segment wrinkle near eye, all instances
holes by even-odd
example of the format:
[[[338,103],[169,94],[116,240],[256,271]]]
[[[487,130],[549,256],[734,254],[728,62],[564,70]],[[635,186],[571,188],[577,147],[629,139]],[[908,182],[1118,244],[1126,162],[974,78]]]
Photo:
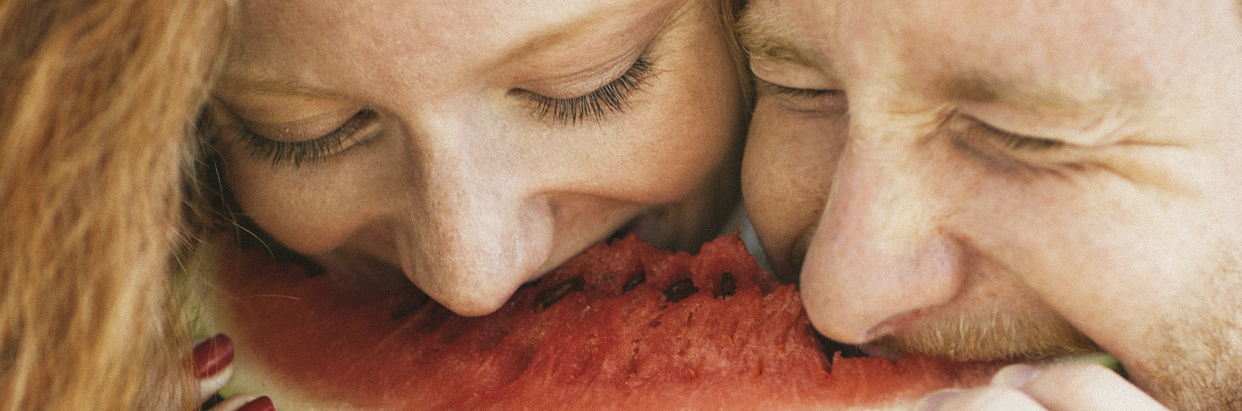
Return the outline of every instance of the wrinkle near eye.
[[[1008,149],[1036,151],[1050,150],[1064,147],[1067,143],[1060,141],[1038,137],[1021,135],[1010,131],[1003,130],[977,118],[961,114],[954,114],[948,124],[950,131],[963,134],[972,134],[979,133],[987,138],[995,140]],[[972,138],[973,141],[979,138]]]
[[[1048,154],[1066,146],[1064,142],[1034,137],[1023,136],[999,129],[975,118],[959,113],[952,113],[945,123],[944,128],[955,147],[999,170],[1011,173],[1022,171],[1049,170],[1054,166],[1066,164],[1059,161],[1047,161],[1052,159]]]

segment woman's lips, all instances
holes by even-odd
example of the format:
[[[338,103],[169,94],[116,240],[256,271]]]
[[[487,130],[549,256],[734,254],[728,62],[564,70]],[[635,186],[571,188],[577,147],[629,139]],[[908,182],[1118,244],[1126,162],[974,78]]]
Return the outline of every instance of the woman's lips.
[[[404,274],[400,268],[389,264],[379,259],[347,252],[336,252],[310,257],[311,261],[320,266],[326,274],[340,282],[353,288],[378,295],[384,295],[397,291],[405,291],[415,287]]]
[[[658,207],[639,214],[622,226],[610,236],[609,240],[622,237],[632,233],[642,240],[652,245],[658,249],[665,249],[673,247],[678,235],[675,225],[668,222],[669,210],[664,207]]]
[[[596,239],[580,246],[580,248],[565,258],[565,261],[578,255],[587,249],[601,242],[610,242],[616,239],[622,238],[630,234],[634,234],[648,243],[661,247],[660,240],[668,243],[667,234],[658,232],[659,228],[667,225],[661,223],[661,219],[668,213],[658,208],[638,214],[604,237]],[[526,284],[534,283],[545,275],[561,265],[564,261],[559,261],[554,264],[545,264],[524,283]]]

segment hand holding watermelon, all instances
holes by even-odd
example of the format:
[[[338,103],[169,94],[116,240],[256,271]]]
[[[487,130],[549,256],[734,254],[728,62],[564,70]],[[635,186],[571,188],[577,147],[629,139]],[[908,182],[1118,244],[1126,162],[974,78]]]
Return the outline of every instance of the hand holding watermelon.
[[[914,410],[946,410],[968,411],[1001,410],[1011,411],[1040,410],[1081,410],[1154,411],[1167,409],[1114,371],[1097,364],[1071,363],[1040,367],[1022,364],[1005,367],[996,374],[989,385],[965,390],[942,390],[925,397]]]

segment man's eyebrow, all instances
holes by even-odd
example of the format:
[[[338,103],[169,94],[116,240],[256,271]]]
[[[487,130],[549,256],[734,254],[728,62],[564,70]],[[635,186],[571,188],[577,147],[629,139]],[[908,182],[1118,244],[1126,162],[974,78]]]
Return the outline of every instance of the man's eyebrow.
[[[741,43],[750,58],[780,60],[807,65],[816,65],[816,60],[807,54],[803,52],[804,48],[795,43],[789,29],[781,25],[776,18],[768,13],[766,9],[747,6],[738,22],[738,30]]]
[[[984,103],[1002,102],[1028,108],[1047,110],[1076,110],[1105,107],[1115,107],[1133,102],[1146,100],[1150,94],[1149,82],[1140,81],[1125,81],[1110,83],[1099,81],[1068,80],[1054,81],[1041,81],[1030,75],[1022,76],[999,77],[986,73],[958,73],[935,83],[935,91],[946,99]]]

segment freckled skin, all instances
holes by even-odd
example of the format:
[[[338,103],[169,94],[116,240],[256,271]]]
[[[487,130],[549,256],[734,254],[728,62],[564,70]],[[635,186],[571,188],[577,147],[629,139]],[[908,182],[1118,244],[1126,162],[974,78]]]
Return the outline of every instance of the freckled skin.
[[[1090,349],[1094,344],[1120,358],[1136,385],[1168,405],[1220,410],[1237,403],[1236,381],[1242,380],[1242,280],[1237,275],[1242,244],[1242,104],[1237,93],[1220,93],[1242,87],[1242,28],[1236,2],[993,2],[966,0],[919,2],[804,0],[755,0],[745,17],[760,93],[744,160],[743,185],[748,209],[774,268],[783,276],[799,278],[812,323],[829,337],[892,355],[911,350],[947,355],[1036,356]],[[793,94],[771,86],[835,91],[815,97]],[[769,47],[779,42],[795,52]]]
[[[496,310],[522,283],[535,279],[589,246],[626,227],[663,248],[691,249],[714,236],[741,200],[737,178],[743,120],[740,85],[714,1],[542,0],[464,5],[434,1],[391,1],[365,2],[249,0],[241,2],[239,28],[212,105],[228,186],[245,214],[276,240],[334,273],[384,289],[411,281],[454,312],[476,316]],[[302,165],[278,164],[248,148],[243,128],[279,144],[311,141],[344,125],[358,129]],[[638,85],[612,89],[612,107],[573,115],[547,109],[547,98],[578,102],[621,79]]]

